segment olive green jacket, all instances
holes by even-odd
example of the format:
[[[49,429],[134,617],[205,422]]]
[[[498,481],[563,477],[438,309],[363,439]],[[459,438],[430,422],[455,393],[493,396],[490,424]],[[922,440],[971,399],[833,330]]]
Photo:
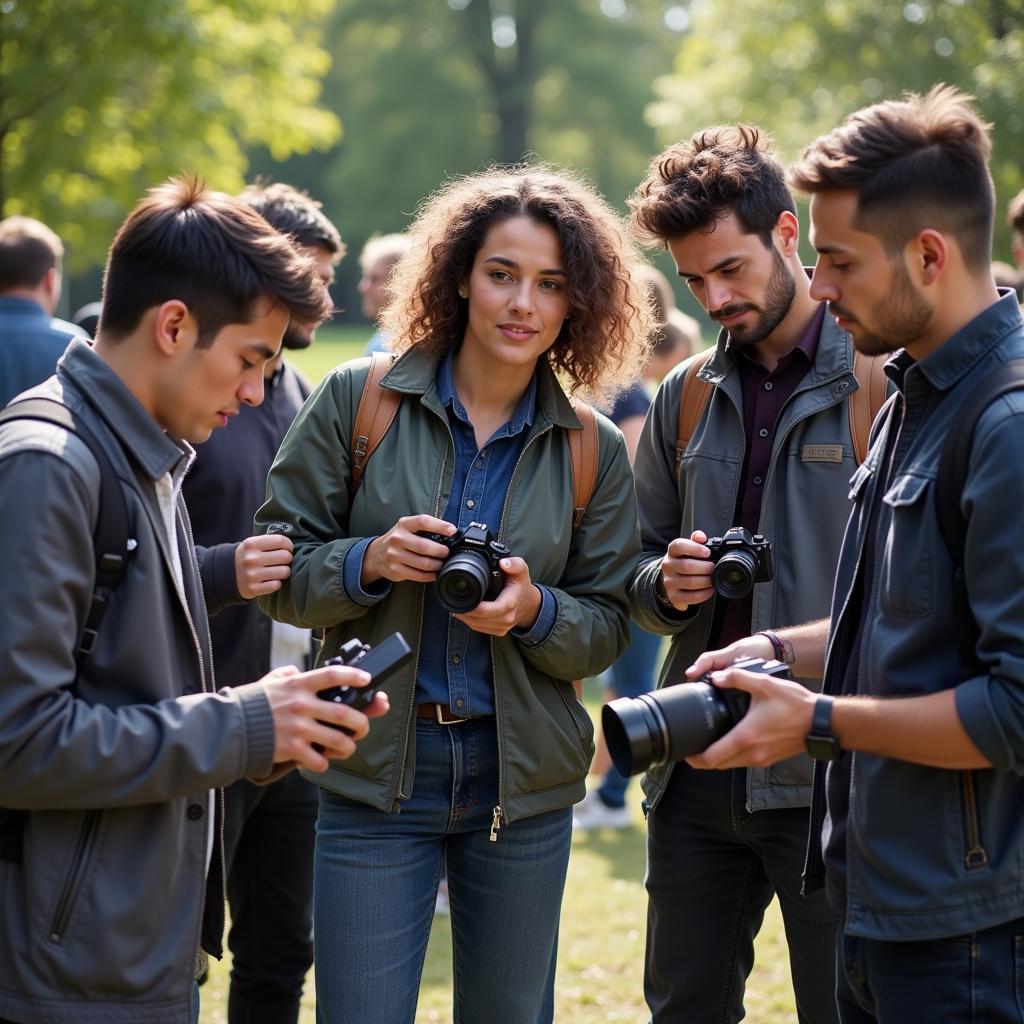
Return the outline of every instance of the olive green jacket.
[[[275,619],[327,631],[319,660],[333,656],[353,636],[373,645],[399,629],[413,646],[415,659],[386,683],[392,711],[374,722],[354,756],[311,778],[324,787],[383,810],[398,810],[414,789],[415,679],[420,650],[425,585],[409,581],[394,583],[382,601],[347,592],[342,571],[347,551],[362,539],[385,534],[400,517],[423,513],[440,516],[447,503],[454,473],[454,442],[435,385],[437,360],[414,348],[401,357],[383,378],[383,385],[405,395],[393,424],[368,463],[362,486],[350,502],[350,442],[355,413],[368,374],[368,359],[355,360],[332,371],[302,409],[283,442],[268,479],[268,500],[256,515],[256,531],[281,530],[295,543],[291,577],[279,591],[260,600],[262,608]],[[566,806],[581,799],[593,748],[593,727],[569,681],[601,672],[624,650],[627,642],[627,591],[640,551],[633,479],[621,433],[599,415],[599,465],[596,487],[580,527],[572,529],[573,487],[567,432],[582,425],[546,361],[538,372],[537,413],[508,487],[499,538],[528,563],[532,581],[549,587],[557,603],[556,621],[548,636],[534,646],[511,635],[491,639],[499,761],[497,821],[507,822]]]

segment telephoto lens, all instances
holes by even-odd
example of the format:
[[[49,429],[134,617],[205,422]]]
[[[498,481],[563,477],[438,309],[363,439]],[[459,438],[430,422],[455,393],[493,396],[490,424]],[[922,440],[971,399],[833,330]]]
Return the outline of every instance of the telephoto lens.
[[[618,771],[626,777],[646,771],[650,766],[677,761],[701,752],[735,726],[747,711],[750,699],[746,691],[717,688],[706,674],[698,680],[669,686],[632,698],[621,698],[605,704],[602,710],[602,726],[611,758]],[[788,666],[777,660],[739,659],[731,667],[792,680]]]

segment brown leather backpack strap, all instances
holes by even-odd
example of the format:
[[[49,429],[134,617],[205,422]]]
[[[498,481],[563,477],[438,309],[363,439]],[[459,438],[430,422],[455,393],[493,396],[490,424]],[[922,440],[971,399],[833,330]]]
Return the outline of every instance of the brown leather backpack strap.
[[[372,353],[369,373],[362,392],[355,416],[352,435],[351,474],[349,487],[350,498],[354,497],[361,484],[368,461],[394,421],[402,396],[398,393],[382,386],[381,380],[391,367],[395,358],[392,353]]]
[[[853,370],[860,386],[848,401],[850,427],[856,463],[861,465],[867,456],[871,426],[880,409],[885,403],[888,393],[887,380],[883,368],[887,355],[869,356],[855,350]]]
[[[678,480],[680,463],[698,422],[703,414],[711,397],[712,385],[699,377],[699,373],[707,364],[715,353],[714,346],[690,359],[684,373],[684,379],[680,399],[676,449],[675,474]]]
[[[582,424],[582,430],[568,430],[568,434],[573,482],[573,530],[579,527],[596,487],[599,457],[599,441],[596,414],[589,405],[578,399],[572,399],[572,406]]]

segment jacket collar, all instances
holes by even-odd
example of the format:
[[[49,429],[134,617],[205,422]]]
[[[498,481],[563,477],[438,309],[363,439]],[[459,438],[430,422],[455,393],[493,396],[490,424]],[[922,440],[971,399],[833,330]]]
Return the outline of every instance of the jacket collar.
[[[88,342],[77,339],[72,341],[57,367],[58,378],[68,377],[98,415],[104,421],[151,479],[158,480],[173,469],[182,458],[193,460],[195,452],[186,442],[173,440],[159,425],[106,362],[95,352]]]
[[[39,303],[31,299],[14,296],[2,296],[0,300],[0,309],[6,314],[14,314],[29,315],[49,322],[52,318]]]
[[[818,342],[807,380],[812,386],[832,380],[845,373],[852,373],[853,365],[852,336],[840,327],[833,316],[826,310],[821,326]],[[737,355],[727,347],[728,331],[721,330],[714,354],[699,374],[701,378],[715,384],[721,384],[723,380],[736,370]]]
[[[436,384],[437,369],[443,354],[424,352],[421,346],[414,346],[398,357],[381,381],[383,386],[402,393],[419,395],[425,404],[441,412],[443,407],[437,393]],[[569,429],[581,429],[582,425],[547,359],[542,357],[538,362],[535,378],[537,385],[537,409],[541,415],[554,425]]]
[[[902,348],[887,364],[887,371],[902,389],[907,371],[915,364],[932,387],[945,391],[955,386],[1012,331],[1024,328],[1021,309],[1012,290],[1000,289],[1001,297],[953,335],[936,350],[917,363]]]

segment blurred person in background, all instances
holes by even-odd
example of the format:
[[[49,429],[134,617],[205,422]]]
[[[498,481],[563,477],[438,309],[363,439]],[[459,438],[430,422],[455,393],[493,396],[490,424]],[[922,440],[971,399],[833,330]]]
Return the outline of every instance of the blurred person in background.
[[[53,374],[57,363],[72,338],[83,335],[81,328],[53,316],[61,293],[64,248],[59,237],[43,223],[27,217],[13,216],[0,221],[0,408],[21,392],[41,383]]]
[[[390,233],[382,235],[374,235],[365,244],[360,254],[359,261],[362,274],[358,287],[364,316],[379,326],[366,344],[365,354],[389,350],[388,335],[379,325],[380,314],[390,301],[389,281],[396,265],[409,251],[409,237],[402,233]]]
[[[354,631],[371,643],[398,629],[414,644],[415,661],[386,685],[395,709],[360,758],[319,773],[315,916],[317,1010],[323,1024],[412,1024],[442,864],[447,863],[454,951],[454,1001],[458,1020],[542,1024],[552,1021],[558,925],[571,841],[571,805],[582,798],[593,749],[591,725],[570,681],[604,670],[625,648],[628,624],[625,586],[639,555],[631,470],[622,434],[598,413],[593,438],[598,469],[595,489],[577,524],[568,434],[584,426],[562,385],[599,394],[639,374],[651,325],[647,301],[631,271],[639,258],[611,207],[591,188],[568,176],[528,167],[490,171],[451,182],[422,207],[410,231],[411,247],[391,283],[394,297],[383,318],[399,357],[381,381],[402,396],[394,423],[367,464],[361,488],[350,498],[351,430],[369,368],[365,358],[339,367],[323,381],[288,434],[271,473],[256,528],[285,528],[294,543],[292,577],[262,606],[278,619],[327,629],[322,656],[331,656]],[[449,612],[433,583],[448,554],[445,538],[479,522],[510,549],[500,560],[501,593],[465,611]]]
[[[639,279],[648,290],[657,322],[650,352],[642,370],[642,378],[617,396],[607,415],[622,432],[632,464],[650,402],[649,389],[656,387],[671,368],[701,346],[697,322],[677,309],[670,283],[658,269],[646,263],[639,270]],[[573,828],[579,830],[630,828],[632,820],[626,801],[628,781],[611,762],[603,735],[599,734],[592,773],[601,776],[601,783],[574,807]],[[634,697],[655,688],[657,662],[663,638],[630,622],[630,646],[604,674],[605,700],[621,697]],[[678,325],[682,321],[692,334],[685,334]],[[681,320],[669,321],[671,313],[678,313]]]
[[[317,803],[315,786],[295,771],[265,786],[241,779],[225,789],[224,843],[231,925],[228,940],[232,962],[228,1009],[229,1024],[294,1024],[298,1019],[303,983],[312,962],[312,892],[313,850]],[[225,426],[197,448],[196,459],[182,486],[197,543],[212,548],[229,546],[251,534],[254,514],[265,499],[266,477],[283,437],[310,392],[305,379],[283,358],[287,352],[306,348],[314,341],[316,324],[291,319],[285,331],[281,350],[263,369],[264,400],[257,406],[243,404]],[[236,686],[285,665],[311,667],[311,631],[270,620],[254,602],[226,608],[209,623],[217,685]],[[345,248],[337,230],[324,214],[319,203],[285,183],[250,185],[239,197],[314,262],[318,277],[329,287]]]

